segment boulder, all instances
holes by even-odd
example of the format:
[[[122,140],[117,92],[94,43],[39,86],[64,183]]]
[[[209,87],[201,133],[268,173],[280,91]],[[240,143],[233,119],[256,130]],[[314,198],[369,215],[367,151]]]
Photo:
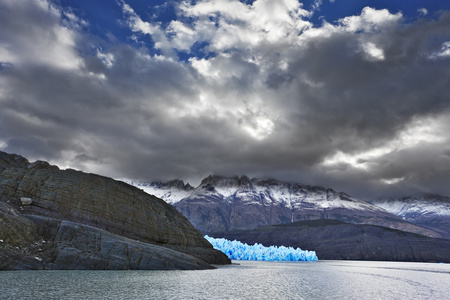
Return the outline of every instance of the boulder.
[[[20,200],[22,205],[31,205],[32,203],[32,199],[30,198],[25,197],[21,197]]]

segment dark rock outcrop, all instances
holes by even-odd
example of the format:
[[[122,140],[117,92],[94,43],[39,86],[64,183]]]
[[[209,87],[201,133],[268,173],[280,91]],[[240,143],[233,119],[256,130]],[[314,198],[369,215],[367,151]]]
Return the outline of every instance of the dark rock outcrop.
[[[62,170],[45,162],[39,161],[32,163],[20,156],[0,152],[0,241],[0,269],[200,269],[213,267],[209,264],[219,264],[230,263],[225,255],[215,250],[191,224],[174,208],[161,200],[125,183],[104,177],[73,170]],[[27,205],[23,205],[21,198],[29,198]]]
[[[222,237],[231,240],[235,239],[249,244],[260,243],[266,246],[281,245],[301,248],[315,251],[319,259],[330,260],[365,260],[388,261],[435,262],[450,262],[450,240],[432,238],[379,226],[351,224],[336,220],[316,220],[312,221],[302,221],[289,224],[261,227],[257,229],[226,232],[211,234],[215,238]]]

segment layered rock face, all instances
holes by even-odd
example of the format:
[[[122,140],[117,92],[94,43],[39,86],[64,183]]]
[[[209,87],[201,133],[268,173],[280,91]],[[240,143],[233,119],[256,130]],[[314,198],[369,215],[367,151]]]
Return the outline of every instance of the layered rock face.
[[[0,256],[0,269],[135,269],[199,269],[211,267],[211,264],[230,263],[225,255],[215,250],[189,222],[174,208],[161,200],[125,183],[104,177],[72,170],[61,170],[44,162],[29,163],[25,158],[0,152],[0,216],[4,220],[0,225],[1,252]]]

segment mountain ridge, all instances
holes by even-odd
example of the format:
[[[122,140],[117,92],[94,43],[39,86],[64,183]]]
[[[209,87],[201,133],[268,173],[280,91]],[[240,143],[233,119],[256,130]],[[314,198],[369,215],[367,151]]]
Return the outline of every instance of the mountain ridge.
[[[252,229],[267,225],[284,224],[301,220],[334,219],[356,224],[378,225],[432,237],[445,237],[444,233],[432,227],[423,227],[407,222],[403,218],[369,202],[355,198],[344,192],[337,192],[332,189],[321,186],[314,186],[282,181],[272,178],[250,178],[244,175],[230,177],[215,175],[208,175],[196,188],[180,189],[175,187],[158,189],[155,184],[148,184],[138,186],[148,193],[152,193],[173,205],[193,223],[203,233],[209,233],[222,231]]]
[[[372,202],[375,205],[384,209],[389,212],[398,216],[411,223],[427,228],[431,228],[437,231],[445,238],[450,239],[450,197],[437,194],[423,194],[421,195],[407,196],[399,198],[391,198],[380,200],[376,200]]]

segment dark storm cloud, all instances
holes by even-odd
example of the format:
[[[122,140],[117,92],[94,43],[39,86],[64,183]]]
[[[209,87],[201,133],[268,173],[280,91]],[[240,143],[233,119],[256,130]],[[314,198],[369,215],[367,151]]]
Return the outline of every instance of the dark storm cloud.
[[[266,23],[251,17],[252,10],[245,5],[229,20],[225,4],[216,3],[218,25],[211,26],[203,15],[206,8],[194,5],[177,10],[179,14],[187,13],[194,22],[184,27],[178,23],[171,24],[170,34],[156,24],[144,23],[130,6],[124,15],[135,38],[158,40],[169,55],[151,55],[144,42],[138,47],[98,40],[86,33],[86,22],[57,6],[49,6],[46,1],[30,1],[22,5],[8,0],[6,10],[0,13],[0,106],[0,150],[19,153],[31,159],[44,159],[56,164],[119,178],[145,179],[200,178],[210,174],[265,176],[329,186],[365,197],[394,191],[433,190],[449,194],[445,182],[449,178],[448,133],[444,129],[449,119],[450,56],[441,51],[450,37],[450,14],[443,12],[439,18],[406,23],[400,16],[369,9],[349,20],[314,28],[302,19],[305,13],[289,14],[290,19],[277,23],[287,9],[296,9],[298,2],[286,0],[279,10],[261,10],[261,19],[267,14]],[[179,44],[184,47],[199,37],[209,43],[210,57],[201,56],[180,62],[174,55]],[[412,126],[422,120],[425,131]],[[416,133],[419,143],[410,142]],[[378,154],[368,153],[374,149],[381,149]],[[345,159],[333,157],[341,153]]]
[[[413,31],[418,31],[416,27],[398,30],[385,36],[380,47],[385,49],[385,59],[380,61],[368,61],[362,53],[357,52],[358,46],[353,34],[348,33],[336,34],[332,37],[319,41],[308,46],[301,59],[294,62],[289,70],[290,74],[300,74],[295,83],[298,89],[298,100],[303,111],[301,117],[309,118],[307,122],[312,130],[328,135],[334,139],[334,149],[346,151],[358,151],[362,148],[372,147],[386,139],[390,139],[416,115],[421,116],[438,113],[449,106],[448,92],[450,69],[450,60],[431,60],[425,55],[439,49],[449,36],[450,14],[444,14],[439,21],[423,25],[417,36],[426,38],[421,39],[415,36],[411,36]],[[315,86],[304,81],[301,76],[306,76]],[[448,35],[442,34],[445,28]],[[348,138],[358,139],[350,142]]]

